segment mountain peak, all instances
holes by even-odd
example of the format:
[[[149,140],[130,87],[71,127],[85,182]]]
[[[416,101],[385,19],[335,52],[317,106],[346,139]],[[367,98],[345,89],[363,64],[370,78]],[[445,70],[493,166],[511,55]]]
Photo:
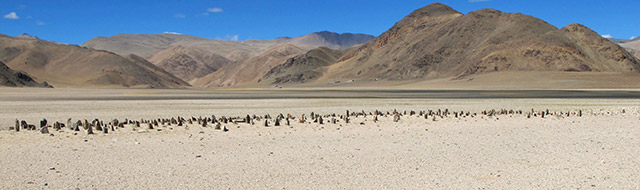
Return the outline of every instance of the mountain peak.
[[[23,33],[23,34],[15,36],[15,38],[21,39],[34,40],[38,40],[39,38],[35,36],[31,35],[27,33]]]
[[[495,9],[485,8],[486,9],[482,9],[475,11],[474,11],[469,14],[482,14],[480,15],[489,14],[499,14],[503,12],[500,11]]]
[[[456,14],[461,14],[461,13],[450,7],[441,3],[435,3],[431,4],[421,8],[414,11],[406,17],[413,17],[432,16],[438,16]]]
[[[601,36],[596,33],[596,32],[589,28],[581,24],[576,23],[572,23],[562,28],[562,31],[573,33],[581,33],[586,35],[595,36]]]

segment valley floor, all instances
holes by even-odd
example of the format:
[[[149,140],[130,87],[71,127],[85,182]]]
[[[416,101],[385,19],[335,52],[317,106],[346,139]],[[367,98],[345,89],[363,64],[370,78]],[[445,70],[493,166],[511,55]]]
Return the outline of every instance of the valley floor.
[[[397,94],[384,92],[321,92],[310,93],[321,97],[291,98],[287,96],[308,96],[301,92],[263,92],[94,89],[0,89],[3,93],[0,97],[0,123],[4,129],[0,131],[0,189],[28,189],[41,188],[64,189],[140,189],[144,188],[185,189],[300,189],[304,188],[325,189],[347,188],[352,189],[464,189],[479,188],[502,189],[532,188],[543,189],[594,188],[633,189],[639,187],[640,157],[640,101],[635,95],[603,98],[573,94],[576,98],[522,98],[507,92],[482,92],[491,95],[475,98],[459,94],[453,98],[427,97],[426,92]],[[50,130],[52,135],[31,131],[10,131],[4,126],[12,126],[16,118],[34,124],[46,117],[49,122],[96,118],[108,121],[114,118],[135,120],[174,117],[238,116],[289,113],[297,117],[301,114],[344,114],[345,110],[356,112],[391,111],[446,109],[479,113],[486,109],[543,110],[575,113],[582,109],[583,116],[554,116],[528,118],[523,114],[467,117],[445,117],[434,120],[405,115],[396,123],[390,115],[375,123],[372,116],[353,117],[350,123],[325,124],[293,122],[289,125],[265,127],[261,124],[227,123],[228,132],[193,124],[188,127],[167,126],[152,130],[133,130],[130,126],[103,134],[88,135],[83,132]],[[629,95],[634,92],[611,92]]]

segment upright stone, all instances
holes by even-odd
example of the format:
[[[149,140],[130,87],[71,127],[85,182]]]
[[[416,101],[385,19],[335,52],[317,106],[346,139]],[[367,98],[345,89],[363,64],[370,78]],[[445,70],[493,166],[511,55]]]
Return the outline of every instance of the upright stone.
[[[41,128],[47,125],[47,120],[46,119],[42,119],[40,122],[40,128]]]

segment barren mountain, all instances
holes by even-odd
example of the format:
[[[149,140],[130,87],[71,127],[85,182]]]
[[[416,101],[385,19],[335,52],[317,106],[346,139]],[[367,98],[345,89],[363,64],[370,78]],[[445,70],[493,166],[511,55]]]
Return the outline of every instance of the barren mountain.
[[[120,34],[109,37],[96,37],[86,42],[81,46],[101,50],[105,50],[117,53],[123,55],[135,54],[147,58],[162,50],[175,46],[206,48],[211,52],[222,56],[233,61],[248,57],[242,55],[251,55],[262,51],[269,47],[281,44],[292,44],[302,48],[306,48],[310,49],[318,47],[328,47],[334,49],[345,49],[371,40],[374,36],[363,34],[357,34],[345,33],[341,34],[325,31],[310,34],[294,38],[284,37],[271,40],[222,41],[187,35],[163,33],[161,34]]]
[[[239,66],[229,66],[227,70],[218,73],[219,76],[210,76],[198,81],[198,85],[211,86],[234,85],[256,80],[262,77],[253,74],[263,74],[277,64],[285,61],[280,59],[292,55],[294,49],[303,49],[298,54],[317,47],[325,47],[341,49],[364,43],[373,38],[373,36],[362,34],[339,34],[325,31],[294,38],[279,38],[270,40],[222,41],[177,34],[120,34],[110,37],[97,37],[83,44],[86,47],[114,52],[122,55],[135,54],[146,58],[154,64],[186,81],[190,81],[211,74],[226,65],[237,64]],[[273,49],[286,50],[288,46],[288,50],[271,55]],[[237,68],[252,68],[258,70],[250,72],[246,69],[237,70]],[[290,44],[287,46],[280,46],[282,44]],[[257,65],[261,63],[267,65]]]
[[[149,58],[148,60],[166,71],[171,73],[177,77],[186,81],[189,81],[196,78],[199,78],[216,71],[224,66],[232,63],[231,61],[221,56],[199,48],[186,47],[182,46],[174,46],[160,51]]]
[[[370,35],[364,34],[360,34],[344,33],[340,34],[326,31],[321,32],[317,32],[302,36],[294,38],[286,38],[288,37],[274,39],[273,41],[277,43],[284,43],[293,44],[300,47],[304,47],[310,49],[318,47],[326,47],[332,49],[346,49],[352,47],[356,45],[363,44],[376,37]]]
[[[166,34],[120,34],[109,37],[96,37],[82,44],[81,46],[101,50],[105,50],[122,55],[136,54],[137,55],[145,58],[150,56],[161,50],[168,48],[177,43],[190,43],[209,40],[207,39],[188,35],[170,34]]]
[[[47,82],[40,83],[36,82],[32,77],[25,73],[17,71],[12,70],[1,61],[0,62],[0,86],[17,87],[53,87],[46,83]]]
[[[24,33],[23,34],[15,36],[15,38],[23,39],[32,40],[38,40],[39,38],[35,36],[29,35],[31,34]]]
[[[272,68],[284,62],[290,57],[304,53],[306,50],[290,44],[282,44],[270,48],[256,55],[244,60],[242,60],[235,64],[228,65],[215,72],[214,72],[191,83],[195,86],[204,87],[212,87],[231,86],[251,83],[255,83]]]
[[[640,38],[635,38],[635,39],[624,43],[618,44],[621,46],[625,48],[634,54],[636,57],[640,59]]]
[[[284,63],[270,69],[259,82],[278,84],[287,83],[301,83],[307,81],[316,79],[322,76],[323,72],[324,72],[323,67],[328,66],[336,62],[346,51],[334,50],[324,47],[311,50],[304,54],[296,56],[287,60]]]
[[[515,13],[505,13],[491,9],[483,9],[464,15],[443,4],[436,3],[414,11],[383,34],[342,57],[337,62],[326,67],[326,71],[317,82],[328,82],[338,80],[366,80],[370,81],[383,80],[424,80],[442,78],[463,79],[476,74],[509,71],[526,72],[533,71],[556,72],[598,72],[637,73],[640,69],[640,61],[619,46],[602,37],[588,28],[578,24],[573,24],[559,29],[539,19],[526,15]],[[309,63],[299,61],[298,65],[304,65]]]
[[[123,57],[110,52],[88,49],[72,45],[64,45],[41,40],[28,40],[9,37],[0,37],[0,58],[6,65],[15,70],[23,71],[42,81],[46,81],[56,87],[91,87],[95,86],[100,87],[138,87],[161,88],[172,88],[188,86],[188,84],[143,59],[137,56],[131,56]]]

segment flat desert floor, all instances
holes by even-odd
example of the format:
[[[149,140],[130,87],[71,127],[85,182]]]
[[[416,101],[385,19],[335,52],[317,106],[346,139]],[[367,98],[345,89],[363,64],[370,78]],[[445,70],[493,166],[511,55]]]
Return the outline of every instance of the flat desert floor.
[[[241,91],[92,89],[0,89],[0,189],[216,189],[569,189],[634,189],[640,187],[640,97],[635,91],[335,91],[329,90],[303,91]],[[324,125],[308,120],[302,124],[296,120],[287,125],[265,127],[262,120],[253,124],[225,122],[226,132],[194,123],[186,126],[164,125],[151,129],[134,129],[129,125],[106,134],[99,131],[92,135],[67,129],[58,131],[51,129],[49,134],[25,130],[18,132],[9,130],[17,118],[35,124],[45,117],[50,123],[83,120],[133,120],[181,117],[231,116],[292,114],[297,117],[312,112],[327,116]],[[375,123],[373,116],[352,116],[349,124],[340,119],[335,125],[329,122],[332,113],[394,111],[420,111],[444,109],[477,113],[474,117],[433,117],[426,119],[418,115],[404,114],[397,123],[392,116],[380,116]],[[528,118],[523,114],[483,115],[482,110],[521,110],[525,112],[547,110],[555,114]]]

